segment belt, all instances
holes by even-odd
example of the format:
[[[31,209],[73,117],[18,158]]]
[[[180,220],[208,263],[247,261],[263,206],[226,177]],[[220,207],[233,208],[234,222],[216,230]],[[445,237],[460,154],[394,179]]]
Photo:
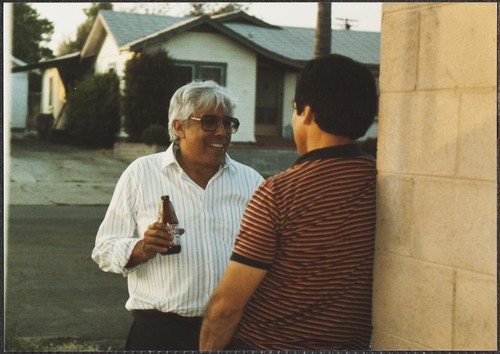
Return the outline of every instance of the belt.
[[[189,324],[201,324],[203,317],[190,317],[182,316],[172,312],[163,312],[153,309],[148,310],[132,310],[134,316],[143,317],[150,317],[161,318],[180,321]]]

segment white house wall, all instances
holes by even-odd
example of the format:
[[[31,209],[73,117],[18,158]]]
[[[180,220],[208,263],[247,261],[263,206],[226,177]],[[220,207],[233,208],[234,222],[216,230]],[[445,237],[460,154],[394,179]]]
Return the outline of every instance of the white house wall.
[[[95,69],[95,73],[106,73],[114,69],[118,76],[123,79],[125,71],[126,62],[132,57],[133,53],[127,51],[127,52],[120,53],[120,51],[114,40],[108,34],[104,41],[96,60]],[[123,80],[121,80],[122,89],[124,84]]]
[[[254,126],[256,94],[256,81],[257,59],[255,53],[222,35],[213,33],[186,32],[176,36],[168,41],[158,46],[150,46],[147,51],[154,52],[159,49],[166,50],[171,57],[175,60],[180,60],[204,62],[227,63],[226,80],[226,86],[236,97],[238,101],[237,107],[234,115],[239,119],[241,123],[239,131],[232,137],[232,142],[255,142]]]
[[[25,129],[27,120],[28,112],[28,72],[21,72],[12,74],[11,108],[11,128],[18,129]]]
[[[58,71],[56,68],[51,68],[44,71],[42,79],[42,90],[40,112],[46,114],[52,114],[57,121],[57,119],[66,101],[66,92]],[[62,128],[64,124],[64,121],[59,121],[57,126],[54,128]],[[52,79],[52,91],[50,88],[51,77]],[[52,100],[48,99],[50,94],[52,95]]]

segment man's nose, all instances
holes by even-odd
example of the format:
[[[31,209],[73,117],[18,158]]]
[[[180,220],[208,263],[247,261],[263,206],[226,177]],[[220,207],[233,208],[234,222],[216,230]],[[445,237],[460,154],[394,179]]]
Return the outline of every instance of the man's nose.
[[[223,122],[220,118],[218,121],[218,123],[215,132],[216,135],[222,135],[227,136],[229,133],[225,130]]]

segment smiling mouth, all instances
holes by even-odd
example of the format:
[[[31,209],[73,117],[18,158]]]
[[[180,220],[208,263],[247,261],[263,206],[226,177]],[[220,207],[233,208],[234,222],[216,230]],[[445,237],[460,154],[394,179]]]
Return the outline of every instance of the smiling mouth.
[[[214,144],[209,144],[210,147],[220,150],[224,150],[224,146],[225,146],[224,144],[212,143]]]

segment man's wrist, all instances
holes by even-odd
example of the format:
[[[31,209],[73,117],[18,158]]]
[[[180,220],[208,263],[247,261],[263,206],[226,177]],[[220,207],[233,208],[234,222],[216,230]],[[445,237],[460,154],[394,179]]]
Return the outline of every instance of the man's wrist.
[[[143,246],[144,242],[141,238],[136,244],[133,249],[130,257],[128,262],[125,267],[126,268],[132,268],[146,262],[152,258],[144,251],[144,247]]]

